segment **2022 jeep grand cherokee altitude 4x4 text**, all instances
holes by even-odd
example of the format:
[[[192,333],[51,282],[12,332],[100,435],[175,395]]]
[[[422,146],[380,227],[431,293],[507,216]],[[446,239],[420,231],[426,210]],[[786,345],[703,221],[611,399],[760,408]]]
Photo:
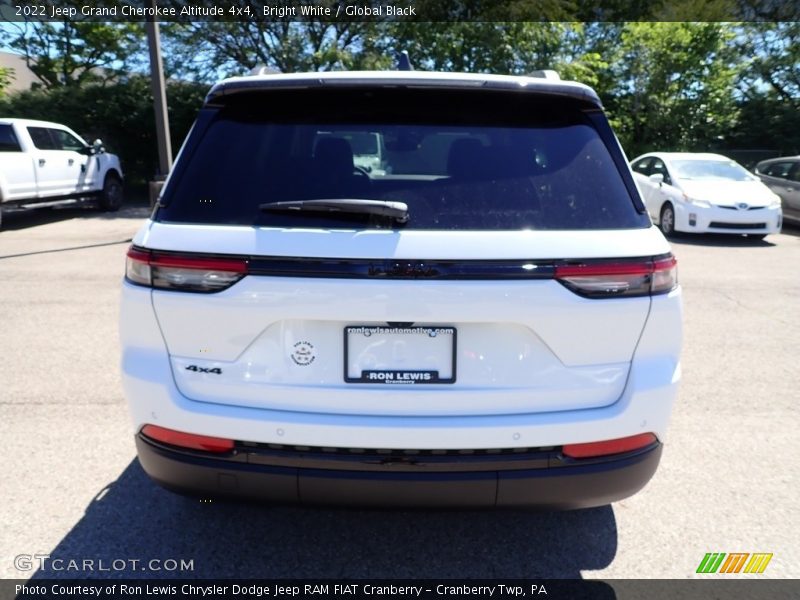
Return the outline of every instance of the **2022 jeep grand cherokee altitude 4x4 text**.
[[[235,78],[218,83],[210,92],[150,220],[138,232],[129,251],[121,305],[122,372],[143,470],[165,487],[185,493],[303,503],[577,508],[609,503],[639,491],[656,470],[679,376],[681,306],[675,261],[663,236],[650,222],[621,149],[592,90],[577,83],[501,76],[407,72],[341,72]],[[376,157],[368,166],[354,164],[354,153]]]

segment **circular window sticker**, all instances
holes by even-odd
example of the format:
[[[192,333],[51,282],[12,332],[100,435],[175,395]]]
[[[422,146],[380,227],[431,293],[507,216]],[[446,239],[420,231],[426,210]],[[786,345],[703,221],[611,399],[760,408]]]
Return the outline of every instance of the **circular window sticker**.
[[[291,352],[291,357],[294,363],[300,366],[307,366],[314,362],[315,358],[314,346],[309,342],[305,341],[301,341],[294,344],[292,354]]]

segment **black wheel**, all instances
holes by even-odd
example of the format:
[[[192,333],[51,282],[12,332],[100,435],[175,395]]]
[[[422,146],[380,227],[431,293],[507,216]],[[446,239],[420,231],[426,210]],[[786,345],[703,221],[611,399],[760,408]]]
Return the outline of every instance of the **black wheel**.
[[[665,236],[673,236],[675,233],[675,215],[673,206],[668,202],[663,205],[661,210],[659,224],[660,229]]]
[[[122,182],[117,175],[111,173],[106,176],[100,198],[100,209],[107,211],[117,211],[122,206],[123,198],[123,191]]]

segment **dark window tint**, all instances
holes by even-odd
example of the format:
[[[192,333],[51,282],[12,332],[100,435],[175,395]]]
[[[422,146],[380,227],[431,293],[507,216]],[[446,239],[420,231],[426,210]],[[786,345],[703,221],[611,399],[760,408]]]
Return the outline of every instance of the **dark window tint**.
[[[787,177],[788,180],[796,182],[800,182],[800,163],[795,163],[792,170],[789,173]]]
[[[28,127],[27,129],[34,145],[37,149],[44,150],[55,150],[59,148],[55,139],[51,135],[51,129],[40,127]]]
[[[654,158],[652,164],[650,168],[650,174],[662,174],[664,183],[671,184],[671,179],[664,163],[661,159]]]
[[[58,149],[77,151],[85,147],[85,144],[81,142],[78,138],[66,131],[57,129],[50,129],[50,133]]]
[[[784,162],[780,163],[776,163],[769,165],[762,171],[763,173],[773,177],[784,178],[788,178],[789,173],[792,169],[793,163],[789,162]]]
[[[313,104],[308,114],[296,113],[279,118],[269,107],[289,106],[274,100],[257,109],[239,106],[222,109],[210,124],[199,144],[188,152],[165,193],[157,218],[162,221],[270,226],[335,228],[392,226],[385,218],[301,212],[288,214],[258,210],[261,203],[328,198],[354,198],[399,201],[408,204],[410,216],[406,229],[477,230],[559,229],[593,229],[647,227],[647,216],[638,213],[607,148],[589,121],[578,110],[541,110],[515,111],[501,104],[488,108],[461,101],[457,111],[452,101],[436,109],[422,99],[406,104],[394,100],[386,112],[377,97],[362,105]],[[487,115],[501,115],[508,123],[487,122]],[[320,106],[326,106],[327,122],[319,122]],[[341,123],[334,120],[345,111]]]
[[[632,167],[634,171],[649,176],[651,172],[650,170],[650,166],[653,160],[653,157],[646,157],[634,163]]]
[[[16,152],[21,151],[21,148],[11,125],[0,125],[0,152]]]

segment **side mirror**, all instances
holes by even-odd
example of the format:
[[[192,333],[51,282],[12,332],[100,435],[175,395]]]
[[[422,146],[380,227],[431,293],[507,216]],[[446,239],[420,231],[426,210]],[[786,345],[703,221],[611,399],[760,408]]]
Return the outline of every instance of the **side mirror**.
[[[93,154],[98,154],[103,153],[105,152],[105,148],[101,139],[97,139],[93,142],[92,147],[94,151]]]
[[[648,179],[653,183],[659,185],[659,186],[663,183],[664,179],[664,177],[662,173],[656,173],[649,175]]]

